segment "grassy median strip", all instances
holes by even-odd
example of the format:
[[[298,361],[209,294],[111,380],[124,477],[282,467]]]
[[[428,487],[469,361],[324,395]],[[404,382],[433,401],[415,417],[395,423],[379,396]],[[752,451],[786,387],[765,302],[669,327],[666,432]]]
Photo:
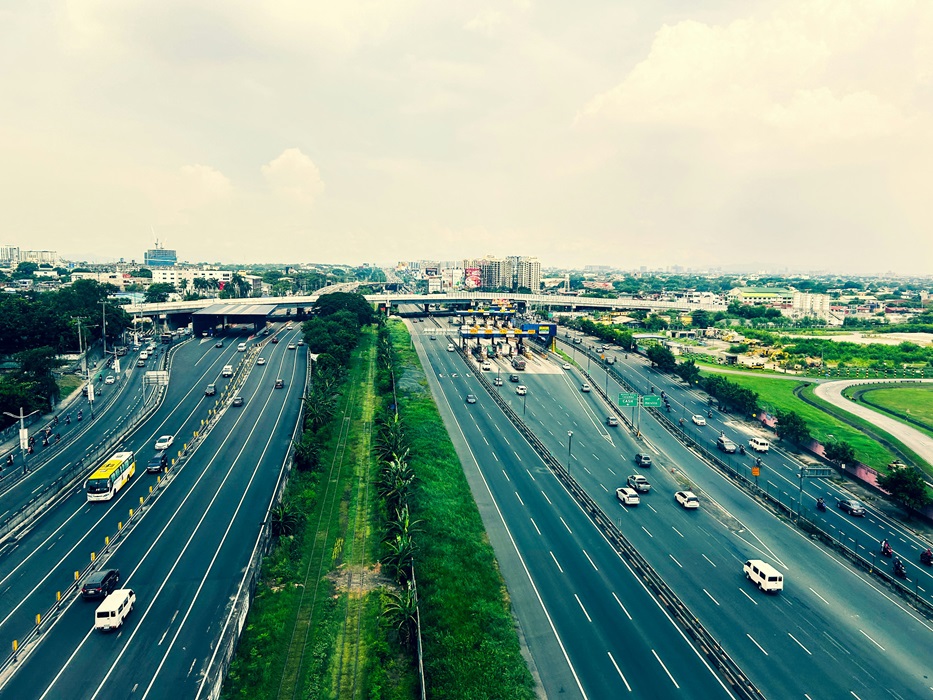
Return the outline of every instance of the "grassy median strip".
[[[412,446],[410,462],[420,484],[414,496],[413,515],[420,521],[415,562],[419,591],[427,693],[430,698],[451,700],[497,698],[521,699],[534,697],[532,678],[520,651],[507,592],[458,457],[427,386],[425,375],[403,324],[392,322],[390,329],[399,364],[399,410]]]

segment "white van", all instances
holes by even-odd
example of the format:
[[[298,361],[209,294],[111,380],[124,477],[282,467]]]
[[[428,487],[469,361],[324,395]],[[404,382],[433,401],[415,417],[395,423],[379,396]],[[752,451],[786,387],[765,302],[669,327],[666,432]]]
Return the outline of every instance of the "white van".
[[[140,352],[139,359],[143,360],[147,360],[149,356],[148,352],[144,350],[145,351]]]
[[[244,343],[239,343],[237,347],[237,351],[240,352],[245,352],[247,348],[246,344]]]
[[[232,365],[225,365],[222,370],[222,376],[227,378],[231,377],[233,373],[233,369]]]
[[[97,609],[95,615],[95,629],[106,631],[119,629],[135,605],[136,597],[133,589],[119,589],[112,592],[101,604]]]
[[[449,352],[453,352],[455,351],[455,347],[453,343],[449,343],[447,347],[447,351]]]
[[[775,592],[783,589],[783,575],[771,565],[761,560],[753,559],[745,562],[744,567],[744,571],[746,578],[752,581],[757,585],[759,589],[765,592]]]
[[[768,441],[758,437],[754,437],[749,440],[749,444],[752,449],[758,452],[766,452],[769,450],[770,444]]]

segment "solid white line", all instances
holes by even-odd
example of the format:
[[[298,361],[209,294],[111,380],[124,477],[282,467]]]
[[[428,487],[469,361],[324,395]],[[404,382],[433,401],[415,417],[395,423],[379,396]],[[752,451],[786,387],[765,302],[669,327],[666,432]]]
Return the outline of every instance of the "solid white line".
[[[564,573],[563,570],[557,560],[553,553],[554,552],[549,551],[549,553],[560,572],[560,573]]]
[[[581,550],[584,554],[595,570],[598,571],[598,568],[585,550]]]
[[[750,634],[747,634],[747,636],[759,649],[765,656],[768,656],[768,654],[754,638],[752,638]]]
[[[812,656],[812,653],[792,634],[788,633],[789,636],[805,651],[810,655]]]
[[[614,592],[612,592],[612,595],[615,599],[623,611],[630,621],[634,619],[632,617],[629,613],[625,607]]]
[[[610,660],[629,692],[633,691],[632,690],[625,677],[618,666],[611,653],[612,652],[607,652]]]
[[[577,594],[574,594],[574,596],[581,608],[588,621],[592,623],[592,619],[591,619],[582,602]]]
[[[680,687],[667,668],[654,649],[652,649],[652,653],[655,657],[658,662],[664,670],[676,688],[679,689]]]

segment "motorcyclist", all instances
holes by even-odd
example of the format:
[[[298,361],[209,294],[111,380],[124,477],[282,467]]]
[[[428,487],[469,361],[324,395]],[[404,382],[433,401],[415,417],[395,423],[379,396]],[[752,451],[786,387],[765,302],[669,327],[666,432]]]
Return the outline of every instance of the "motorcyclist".
[[[684,420],[685,419],[681,418],[679,420],[679,425],[682,427],[684,424]]]
[[[70,416],[71,415],[67,415],[65,418],[65,424],[68,425],[69,425],[71,421]]]
[[[12,454],[9,454],[6,461],[8,466],[12,466],[14,462],[14,458]]]
[[[882,555],[887,556],[891,556],[892,552],[892,548],[888,541],[885,538],[881,543],[881,551]]]
[[[896,575],[902,576],[906,574],[906,568],[899,558],[895,558],[893,564],[894,571]]]
[[[920,554],[920,559],[922,563],[928,564],[933,563],[933,551],[929,548]]]
[[[825,509],[825,503],[823,498],[822,497],[818,497],[816,504],[818,509],[822,511],[826,510]]]
[[[744,445],[739,445],[739,448],[738,448],[741,455],[745,455],[746,454],[746,450]]]
[[[655,392],[654,387],[652,386],[650,386],[650,393],[654,394]]]
[[[709,409],[707,417],[710,418],[712,418],[712,411],[710,410]]]

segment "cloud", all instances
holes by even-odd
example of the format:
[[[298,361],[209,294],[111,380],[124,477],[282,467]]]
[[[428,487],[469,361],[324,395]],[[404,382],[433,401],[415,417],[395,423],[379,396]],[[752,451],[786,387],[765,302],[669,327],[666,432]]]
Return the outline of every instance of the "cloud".
[[[495,34],[496,29],[502,25],[505,19],[502,13],[497,10],[484,10],[464,24],[464,28],[469,31],[477,32],[486,36],[491,36]]]
[[[296,148],[285,149],[276,159],[261,167],[261,172],[272,192],[298,202],[309,204],[323,191],[324,185],[317,167],[313,161]]]

